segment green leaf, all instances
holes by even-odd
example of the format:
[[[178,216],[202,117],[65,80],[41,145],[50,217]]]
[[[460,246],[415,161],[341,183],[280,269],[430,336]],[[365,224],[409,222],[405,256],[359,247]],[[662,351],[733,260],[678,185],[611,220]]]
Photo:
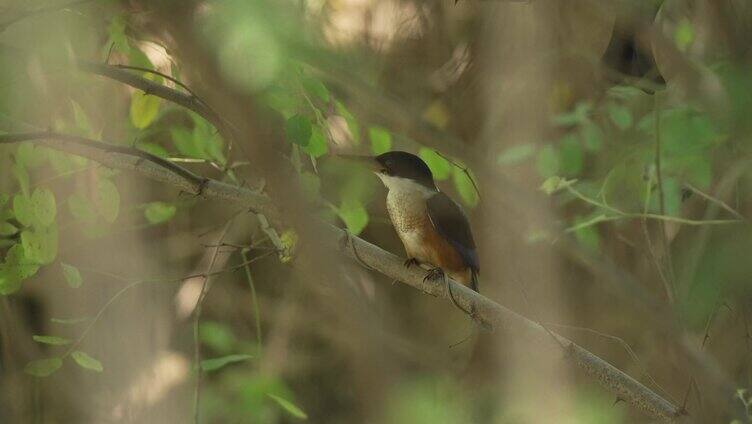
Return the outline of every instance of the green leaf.
[[[341,203],[337,211],[338,215],[345,224],[349,232],[355,235],[360,234],[366,227],[369,221],[368,212],[359,200],[355,199],[345,198]]]
[[[13,210],[15,218],[24,226],[31,226],[35,220],[35,216],[31,198],[23,194],[16,194],[13,198]]]
[[[46,149],[47,157],[52,166],[57,173],[61,174],[73,171],[77,169],[81,169],[87,165],[87,159],[81,157],[68,154],[50,149]]]
[[[35,169],[41,165],[46,157],[43,153],[43,150],[36,148],[32,142],[24,142],[20,143],[16,151],[16,163],[26,169]]]
[[[34,218],[33,225],[38,226],[49,226],[55,221],[56,211],[55,195],[49,190],[45,188],[38,188],[34,190],[31,199],[31,206],[33,210],[33,214]]]
[[[103,367],[101,362],[90,356],[86,353],[81,351],[72,351],[71,356],[77,364],[83,368],[93,371],[98,372],[103,372]]]
[[[439,99],[436,99],[429,104],[423,111],[422,118],[436,127],[440,129],[446,129],[447,126],[451,118],[451,114],[445,103]]]
[[[197,143],[193,133],[186,128],[182,127],[175,127],[170,129],[171,138],[179,153],[184,156],[191,158],[206,159],[207,156],[201,145]]]
[[[587,225],[589,226],[584,226],[575,230],[575,239],[588,250],[592,252],[599,252],[600,238],[595,225]],[[574,221],[575,226],[583,223],[589,220],[589,218],[581,217],[577,216]]]
[[[236,342],[236,338],[230,329],[226,325],[212,321],[205,321],[200,324],[199,333],[199,338],[201,342],[209,347],[213,350],[219,353],[223,353],[228,352],[232,349]]]
[[[56,336],[32,335],[33,340],[39,343],[57,346],[69,345],[72,341],[69,339]]]
[[[546,194],[550,195],[575,183],[577,180],[569,180],[562,178],[558,176],[553,176],[546,179],[539,188],[542,191]]]
[[[721,137],[718,129],[709,117],[687,107],[681,107],[661,112],[661,134],[662,154],[667,155],[682,156],[702,154],[708,149],[714,146]],[[639,128],[655,136],[655,113],[650,113],[643,118],[638,125]]]
[[[539,151],[536,163],[536,168],[539,174],[544,178],[554,176],[558,174],[560,169],[559,157],[555,148],[551,145],[546,145]]]
[[[478,194],[470,177],[465,171],[455,166],[453,174],[453,180],[455,187],[460,195],[461,198],[465,204],[471,207],[475,207],[479,202]]]
[[[13,293],[19,289],[22,281],[32,276],[38,271],[39,267],[36,263],[25,256],[25,250],[21,244],[14,244],[8,251],[4,263],[0,265],[0,294],[5,295]]]
[[[74,100],[72,99],[70,100],[74,115],[74,119],[76,126],[76,128],[81,135],[89,137],[93,136],[94,132],[89,119],[87,115],[81,106]]]
[[[22,192],[24,195],[28,195],[29,191],[29,176],[27,171],[25,167],[19,164],[15,164],[11,166],[11,171],[18,181]]]
[[[300,80],[304,88],[309,94],[317,97],[323,101],[323,102],[328,103],[330,99],[329,91],[325,85],[319,80],[309,77],[304,77]]]
[[[558,176],[553,176],[546,179],[539,188],[539,189],[549,196],[559,190],[561,186],[562,178]]]
[[[301,115],[295,115],[288,119],[285,124],[285,137],[288,142],[302,146],[307,146],[310,140],[312,133],[312,128],[310,120],[306,117]]]
[[[128,65],[135,66],[150,69],[154,69],[154,65],[153,65],[148,57],[143,51],[138,48],[133,47],[128,52]],[[142,76],[147,79],[151,80],[157,83],[162,83],[162,77],[155,74],[149,73],[143,73]]]
[[[113,223],[117,218],[119,213],[120,199],[119,191],[113,182],[108,179],[100,178],[97,183],[94,202],[97,208],[99,215],[103,217],[106,222]]]
[[[266,394],[272,399],[284,410],[294,417],[300,419],[306,420],[308,417],[306,413],[300,408],[295,405],[289,401],[276,395],[269,393]]]
[[[631,111],[627,107],[613,103],[608,105],[608,111],[611,119],[614,124],[621,130],[625,130],[632,126],[633,120]]]
[[[26,364],[24,371],[28,374],[38,377],[46,377],[50,375],[59,369],[62,365],[62,358],[50,358],[46,359],[32,361]]]
[[[139,142],[136,146],[138,149],[154,155],[163,158],[169,157],[169,154],[165,148],[157,144],[146,142]]]
[[[57,226],[53,224],[47,227],[27,229],[21,233],[21,241],[24,251],[25,257],[32,261],[42,265],[50,264],[55,260],[58,250],[58,231]]]
[[[295,252],[298,242],[298,234],[293,230],[289,229],[286,230],[280,235],[279,240],[280,243],[278,256],[281,263],[287,263],[291,261],[294,257]]]
[[[217,133],[216,133],[202,139],[204,144],[204,150],[207,152],[209,159],[213,160],[221,165],[225,165],[227,162],[223,149],[224,149],[224,143],[222,137]],[[194,138],[198,137],[194,128]],[[196,141],[199,143],[202,141]]]
[[[369,137],[371,141],[371,150],[374,155],[379,155],[386,152],[390,151],[392,147],[392,138],[391,134],[387,129],[377,126],[373,126],[369,128]]]
[[[600,150],[602,146],[603,142],[603,133],[599,126],[592,122],[587,122],[582,125],[580,132],[580,136],[583,142],[585,149],[592,152],[596,152]]]
[[[535,145],[531,143],[526,143],[513,146],[507,149],[497,157],[497,163],[502,166],[507,165],[513,165],[518,164],[531,157],[535,152]]]
[[[428,148],[423,147],[419,149],[418,156],[429,166],[435,180],[444,180],[448,178],[452,175],[453,165],[433,150]]]
[[[686,51],[689,46],[691,45],[694,40],[694,30],[691,23],[687,18],[683,18],[678,24],[675,29],[674,34],[674,40],[678,49],[681,51]]]
[[[7,222],[0,222],[0,236],[10,236],[14,235],[19,231],[16,227],[11,224]]]
[[[589,119],[589,115],[592,108],[592,105],[588,102],[582,102],[577,104],[574,111],[567,113],[562,114],[555,116],[553,120],[555,124],[562,126],[570,126],[582,123]]]
[[[217,370],[229,364],[245,361],[254,357],[252,355],[244,354],[234,354],[216,358],[201,360],[201,369],[206,372],[213,371]]]
[[[324,155],[328,152],[328,146],[326,138],[322,130],[318,126],[312,127],[312,133],[309,140],[308,144],[302,147],[302,150],[311,156],[315,158],[320,157]]]
[[[86,223],[91,223],[96,220],[96,212],[94,206],[90,200],[84,196],[78,193],[73,193],[68,199],[68,207],[71,214],[77,219]]]
[[[566,176],[576,176],[581,172],[583,164],[583,154],[581,145],[577,137],[570,133],[561,140],[559,148],[560,173]]]
[[[279,112],[287,119],[294,115],[301,105],[300,104],[301,101],[300,96],[294,96],[287,90],[277,86],[273,86],[267,92],[265,98],[265,103],[271,108]]]
[[[163,202],[153,202],[147,204],[144,213],[145,217],[150,224],[158,224],[169,221],[171,219],[175,216],[177,209],[175,205]]]
[[[114,16],[107,27],[108,39],[107,47],[113,44],[113,49],[127,54],[130,50],[130,46],[126,35],[125,36],[126,20],[123,16]]]
[[[130,118],[133,125],[139,129],[143,129],[149,126],[154,121],[157,116],[159,111],[160,100],[157,96],[148,95],[142,91],[138,90],[133,92],[131,99],[130,112]]]
[[[73,288],[79,288],[82,284],[83,281],[79,271],[75,266],[64,263],[61,263],[61,265],[64,277],[69,286]]]

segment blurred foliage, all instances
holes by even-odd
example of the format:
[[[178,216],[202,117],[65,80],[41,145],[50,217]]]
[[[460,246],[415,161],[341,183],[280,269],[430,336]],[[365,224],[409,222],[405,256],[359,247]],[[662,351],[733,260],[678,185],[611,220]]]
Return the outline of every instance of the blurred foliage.
[[[234,89],[275,113],[282,136],[275,148],[288,158],[305,201],[325,221],[336,223],[352,233],[379,237],[384,221],[380,184],[370,171],[336,157],[341,153],[377,155],[394,149],[415,152],[426,162],[439,186],[467,207],[474,218],[500,206],[484,203],[483,191],[497,192],[496,172],[525,175],[548,196],[559,220],[554,228],[518,226],[529,246],[513,246],[518,251],[561,242],[567,236],[588,257],[621,267],[615,273],[636,274],[655,299],[663,277],[675,291],[675,304],[667,305],[685,331],[701,338],[724,303],[744,316],[750,297],[752,235],[747,222],[752,183],[749,171],[752,85],[749,60],[715,45],[692,16],[677,15],[666,38],[699,77],[687,83],[652,61],[648,73],[587,82],[589,92],[563,82],[552,89],[557,108],[541,125],[541,139],[495,143],[475,145],[484,136],[478,123],[499,111],[479,112],[486,86],[476,87],[481,60],[458,60],[453,50],[481,56],[475,45],[486,6],[477,2],[382,2],[417,14],[387,31],[379,31],[388,14],[375,1],[361,18],[374,33],[354,35],[349,44],[339,42],[347,30],[332,24],[350,2],[308,1],[231,0],[202,3],[195,15],[199,43],[216,59],[217,70]],[[0,131],[13,132],[46,128],[137,148],[232,184],[247,184],[249,158],[234,144],[254,141],[233,140],[200,116],[140,90],[108,85],[60,67],[77,58],[129,66],[134,74],[185,92],[170,78],[212,93],[198,70],[186,69],[167,29],[157,30],[148,5],[136,7],[128,2],[108,2],[49,17],[44,31],[29,28],[2,40],[33,55],[20,61],[17,52],[0,51]],[[194,234],[206,230],[195,223],[207,216],[194,198],[143,198],[123,190],[121,174],[81,158],[27,142],[0,148],[0,164],[6,172],[0,195],[0,294],[16,299],[46,288],[32,283],[47,275],[78,295],[95,285],[83,263],[68,263],[66,234],[82,234],[91,242],[120,234],[126,221],[163,235],[188,221]],[[191,370],[206,373],[201,412],[203,422],[256,422],[325,421],[320,409],[341,407],[345,423],[354,403],[336,375],[320,389],[306,379],[262,368],[266,352],[251,267],[247,262],[243,290],[252,289],[255,329],[242,333],[230,321],[237,318],[224,308],[215,320],[203,320],[198,328],[203,357]],[[499,422],[518,422],[516,412],[503,403],[486,412],[476,391],[463,388],[455,375],[409,371],[391,387],[374,391],[378,406],[369,408],[370,419],[386,423],[459,423],[499,416]],[[52,376],[68,363],[95,376],[106,375],[110,364],[80,350],[81,340],[100,317],[90,318],[52,318],[53,330],[28,334],[32,345],[41,349],[35,360],[24,359],[26,373],[37,378]],[[262,220],[264,238],[258,245],[240,246],[233,260],[267,250],[278,266],[266,298],[280,298],[303,236],[291,228],[275,230]],[[562,423],[632,422],[631,417],[595,388],[574,391],[572,412]],[[627,331],[612,322],[610,306],[599,313],[577,303],[587,319]],[[674,2],[654,1],[616,20],[627,21]],[[750,411],[750,395],[741,388],[736,398]],[[328,404],[317,397],[319,389],[334,392]],[[635,339],[642,340],[646,329],[635,323]],[[310,348],[307,340],[295,340],[292,349]],[[339,367],[343,352],[326,352]],[[602,62],[603,73],[622,71]],[[746,365],[734,363],[734,373],[742,375]],[[469,143],[451,146],[456,135]],[[658,47],[649,60],[661,62]],[[708,45],[714,54],[696,53]],[[411,21],[423,26],[411,33]],[[390,111],[392,101],[405,108]]]

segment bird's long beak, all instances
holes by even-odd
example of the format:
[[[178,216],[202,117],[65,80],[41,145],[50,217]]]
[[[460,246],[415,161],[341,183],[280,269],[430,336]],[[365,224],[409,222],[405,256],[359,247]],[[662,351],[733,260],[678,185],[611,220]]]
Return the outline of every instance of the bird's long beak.
[[[359,155],[343,155],[341,154],[336,156],[352,163],[356,163],[369,169],[375,172],[380,170],[381,166],[375,157],[371,156]]]

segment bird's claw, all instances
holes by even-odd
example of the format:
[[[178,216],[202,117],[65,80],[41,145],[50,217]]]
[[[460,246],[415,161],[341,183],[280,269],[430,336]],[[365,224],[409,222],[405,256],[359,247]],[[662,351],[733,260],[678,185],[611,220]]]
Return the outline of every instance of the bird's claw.
[[[439,267],[437,267],[429,270],[423,280],[424,282],[428,280],[434,280],[445,279],[445,274],[443,270]]]
[[[348,247],[350,239],[349,236],[349,232],[345,231],[344,231],[342,235],[340,237],[338,241],[339,246],[340,250],[344,250]]]
[[[404,266],[407,268],[409,268],[413,266],[414,265],[418,265],[419,263],[419,261],[415,258],[411,258],[413,257],[409,258],[404,261]]]

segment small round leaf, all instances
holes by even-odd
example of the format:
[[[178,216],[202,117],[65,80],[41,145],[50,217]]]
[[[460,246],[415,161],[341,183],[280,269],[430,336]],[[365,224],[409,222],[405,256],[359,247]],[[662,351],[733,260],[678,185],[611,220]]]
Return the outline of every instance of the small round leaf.
[[[81,351],[75,351],[71,353],[71,356],[77,364],[83,368],[93,371],[98,372],[103,372],[103,367],[100,361],[97,360],[86,353]]]
[[[38,377],[46,377],[50,375],[59,369],[62,365],[62,360],[59,358],[48,358],[50,359],[45,359],[28,362],[24,370],[27,374]]]

